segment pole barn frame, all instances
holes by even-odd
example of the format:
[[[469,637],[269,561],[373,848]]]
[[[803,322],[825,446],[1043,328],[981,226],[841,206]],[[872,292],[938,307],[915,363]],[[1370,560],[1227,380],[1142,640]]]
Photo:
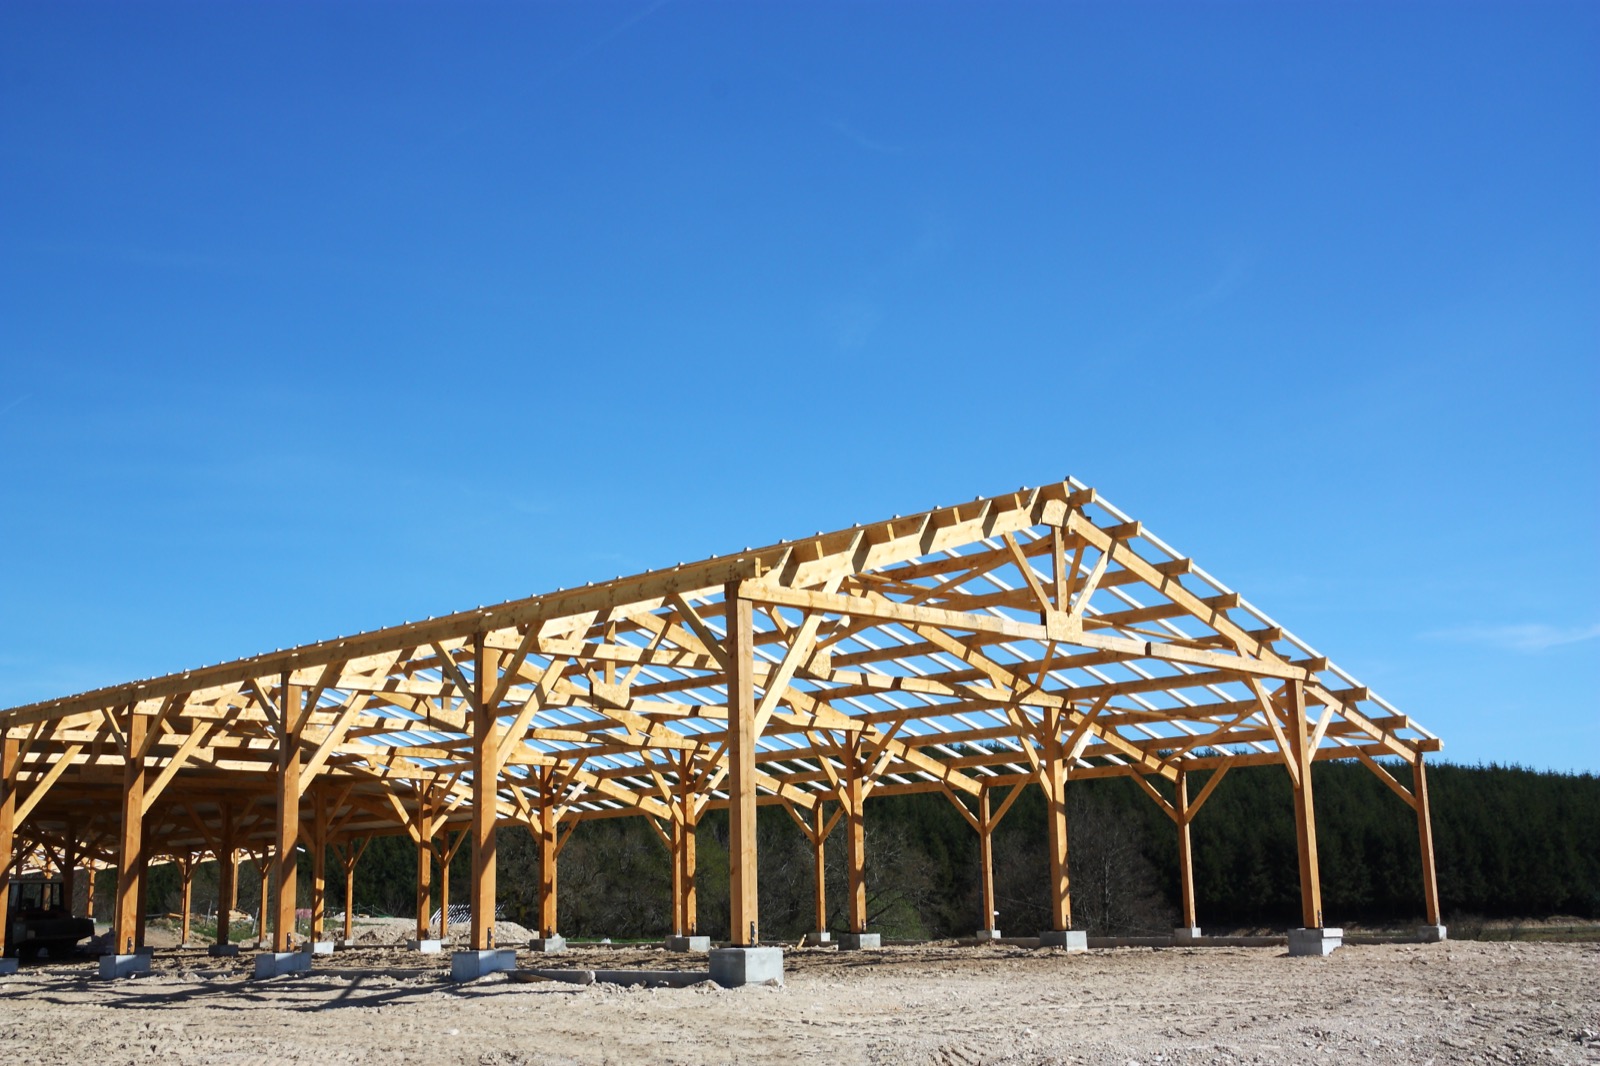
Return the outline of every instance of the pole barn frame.
[[[672,829],[675,932],[695,930],[693,830],[708,809],[729,810],[731,942],[759,942],[755,808],[782,803],[820,849],[829,829],[821,804],[835,800],[849,828],[851,930],[865,924],[861,806],[870,796],[942,791],[961,809],[984,843],[1022,785],[1039,784],[1049,800],[1053,924],[1072,928],[1065,793],[1073,780],[1132,776],[1172,818],[1179,831],[1185,922],[1196,922],[1188,825],[1232,766],[1280,765],[1293,784],[1305,924],[1321,925],[1311,768],[1323,759],[1358,758],[1416,811],[1428,921],[1439,921],[1423,754],[1440,750],[1439,740],[1074,479],[624,578],[0,711],[0,851],[14,864],[50,849],[116,865],[116,950],[137,946],[145,864],[152,855],[214,856],[231,871],[236,852],[276,856],[273,947],[286,951],[293,935],[298,843],[324,844],[341,841],[347,893],[357,841],[399,832],[417,841],[422,888],[436,833],[464,833],[472,846],[472,947],[493,948],[496,828],[518,825],[535,833],[547,865],[540,933],[554,934],[555,856],[580,821],[642,815]],[[1412,769],[1408,788],[1377,759],[1399,759]],[[1193,772],[1212,771],[1198,796],[1188,795]],[[1006,789],[1005,805],[991,816],[990,789]],[[985,908],[992,926],[992,885],[985,869]]]

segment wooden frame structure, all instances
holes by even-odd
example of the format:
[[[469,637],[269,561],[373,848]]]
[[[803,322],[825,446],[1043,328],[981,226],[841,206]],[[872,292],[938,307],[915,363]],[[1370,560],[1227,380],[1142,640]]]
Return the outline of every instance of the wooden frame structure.
[[[1187,827],[1231,766],[1281,764],[1293,782],[1305,926],[1322,925],[1311,767],[1320,759],[1359,758],[1417,810],[1429,922],[1438,923],[1423,757],[1441,742],[1079,482],[1068,481],[761,548],[0,712],[0,854],[16,860],[41,850],[116,864],[116,950],[139,944],[145,866],[155,857],[225,857],[223,896],[235,892],[235,857],[247,852],[276,873],[272,948],[287,951],[293,936],[298,848],[310,846],[319,931],[326,848],[337,848],[347,894],[362,839],[405,832],[419,845],[419,884],[435,849],[471,842],[472,947],[493,948],[496,828],[526,825],[542,847],[541,936],[555,935],[556,857],[577,822],[625,815],[652,818],[673,855],[673,932],[696,929],[694,827],[709,808],[729,811],[732,943],[758,942],[756,806],[785,805],[818,849],[818,922],[822,923],[821,845],[837,820],[846,821],[852,931],[866,925],[862,806],[871,795],[943,792],[980,834],[986,918],[994,912],[988,837],[1023,785],[1038,783],[1047,794],[1053,925],[1072,928],[1065,790],[1070,780],[1131,775],[1179,827],[1185,923],[1196,924]],[[1387,755],[1413,766],[1414,792],[1374,760]],[[1189,774],[1215,770],[1191,798]],[[425,884],[418,933],[427,934]]]

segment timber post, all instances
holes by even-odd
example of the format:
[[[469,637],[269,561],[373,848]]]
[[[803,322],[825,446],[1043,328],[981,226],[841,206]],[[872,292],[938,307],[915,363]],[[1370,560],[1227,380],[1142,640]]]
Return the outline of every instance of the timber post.
[[[433,862],[431,805],[428,801],[432,794],[431,789],[419,795],[416,821],[417,857],[416,886],[416,940],[420,942],[430,939],[431,913],[432,866]]]
[[[671,824],[670,885],[671,896],[670,935],[676,937],[686,935],[684,921],[684,866],[682,853],[684,848],[685,827],[681,817],[674,817]]]
[[[0,923],[4,922],[9,910],[10,869],[14,861],[16,796],[20,755],[20,741],[0,733]],[[9,950],[9,945],[5,941],[5,926],[0,924],[0,955]]]
[[[1059,731],[1058,715],[1048,713],[1040,769],[1041,783],[1046,796],[1047,836],[1049,858],[1052,931],[1060,932],[1073,930],[1070,886],[1068,824],[1066,797],[1067,769]]]
[[[1178,855],[1182,924],[1183,928],[1192,929],[1198,927],[1194,885],[1187,771],[1179,769],[1175,781],[1175,821],[1178,839]]]
[[[312,863],[311,888],[311,921],[310,938],[313,943],[322,941],[326,914],[326,860],[328,819],[327,798],[323,790],[317,788],[313,793],[313,818],[310,836]]]
[[[339,853],[344,885],[343,939],[347,947],[353,942],[354,889],[354,876],[356,864],[371,838],[363,838],[358,846],[355,840],[347,838]]]
[[[845,800],[848,916],[850,933],[861,934],[867,932],[868,914],[864,866],[865,862],[863,773],[859,751],[859,736],[851,742],[849,766],[844,782]]]
[[[732,583],[725,587],[724,599],[728,688],[728,789],[730,909],[730,943],[735,946],[755,946],[759,943],[757,865],[755,769],[756,731],[753,679],[754,649],[752,602],[740,594],[740,584]]]
[[[819,800],[816,805],[814,815],[815,826],[811,837],[814,855],[814,893],[815,929],[819,935],[828,931],[828,917],[826,891],[826,877],[825,848],[828,826],[825,817],[824,804]]]
[[[178,861],[181,880],[181,901],[180,918],[181,924],[180,947],[185,947],[189,945],[192,913],[192,892],[194,875],[196,867],[195,856],[186,852]]]
[[[1413,765],[1413,792],[1417,820],[1425,905],[1426,923],[1430,926],[1441,926],[1441,921],[1428,789],[1424,757],[1419,751]]]
[[[298,853],[301,762],[299,739],[309,712],[302,687],[291,682],[289,673],[284,673],[279,687],[281,723],[278,751],[276,830],[276,854],[277,893],[271,951],[285,954],[293,949],[297,903],[297,863]]]
[[[558,884],[559,824],[554,803],[547,801],[540,806],[538,839],[540,856],[539,933],[541,939],[552,939],[558,936]]]
[[[256,926],[257,930],[256,945],[257,950],[265,947],[268,942],[268,928],[270,909],[270,876],[276,857],[269,857],[269,852],[264,850],[258,856],[252,852],[252,862],[256,869],[259,881],[259,893],[257,907]]]
[[[217,912],[217,926],[215,943],[221,947],[230,944],[232,914],[237,904],[237,871],[234,826],[234,813],[231,805],[225,802],[220,807],[219,853],[215,857],[218,867]]]
[[[124,770],[113,937],[116,954],[131,955],[139,945],[140,899],[142,894],[144,797],[146,782],[143,755],[148,719],[129,706],[123,734],[127,749]]]
[[[681,864],[680,877],[682,885],[682,908],[679,920],[682,929],[681,936],[696,936],[697,918],[697,833],[696,801],[692,795],[685,794],[683,801]]]
[[[979,791],[977,821],[978,825],[982,917],[979,932],[997,930],[992,841],[995,826],[991,816],[991,806],[988,786]]]
[[[1304,685],[1298,680],[1289,682],[1284,693],[1290,744],[1289,756],[1296,760],[1294,779],[1294,809],[1297,837],[1303,925],[1306,929],[1322,928],[1323,921],[1312,780],[1313,755],[1306,711]]]
[[[472,709],[472,820],[471,950],[480,951],[494,948],[495,909],[497,894],[496,826],[498,811],[499,760],[495,709],[487,704],[495,688],[491,676],[498,673],[486,648],[484,635],[478,632],[472,639],[473,675],[470,692],[465,692]]]

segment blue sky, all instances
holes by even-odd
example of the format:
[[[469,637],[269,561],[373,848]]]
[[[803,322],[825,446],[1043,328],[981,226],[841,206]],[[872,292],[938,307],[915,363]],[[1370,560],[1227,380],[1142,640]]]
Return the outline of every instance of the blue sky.
[[[943,5],[32,4],[0,5],[0,686],[3,707],[1077,475],[1446,740],[1448,758],[1600,770],[1600,508],[1600,8],[1591,4]]]

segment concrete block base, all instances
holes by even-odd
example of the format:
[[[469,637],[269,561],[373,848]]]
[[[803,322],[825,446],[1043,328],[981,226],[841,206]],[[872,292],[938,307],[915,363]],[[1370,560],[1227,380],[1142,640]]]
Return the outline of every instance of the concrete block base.
[[[414,939],[406,941],[409,950],[423,954],[442,954],[443,941],[435,939],[419,940]]]
[[[823,930],[819,931],[808,932],[805,937],[805,941],[806,945],[815,947],[830,945],[833,941],[831,931]]]
[[[712,980],[724,987],[737,987],[749,984],[783,984],[783,949],[773,947],[727,947],[710,951],[710,975]]]
[[[566,949],[566,942],[564,938],[558,935],[553,935],[548,937],[535,938],[529,941],[527,947],[531,952],[547,954],[561,952]]]
[[[1343,928],[1299,928],[1289,930],[1288,935],[1289,956],[1326,956],[1342,945]]]
[[[994,929],[978,930],[975,935],[979,941],[999,941],[1002,936],[1001,931]]]
[[[708,952],[710,948],[710,936],[671,936],[666,938],[665,945],[666,950],[678,952]]]
[[[844,951],[868,949],[866,950],[881,949],[881,934],[873,933],[842,933],[839,938],[839,950]]]
[[[334,941],[329,940],[327,941],[316,941],[310,942],[307,946],[309,954],[319,956],[329,956],[333,955],[336,946]]]
[[[360,945],[356,939],[353,938],[349,939],[341,939],[335,942],[337,950],[347,950],[356,948]]]
[[[301,951],[291,952],[267,952],[256,955],[254,959],[254,977],[260,979],[307,972],[311,969],[311,957],[309,953]]]
[[[1173,942],[1177,945],[1190,945],[1194,943],[1203,935],[1200,927],[1176,927],[1173,932]]]
[[[240,950],[237,944],[213,944],[208,947],[208,955],[211,957],[235,957],[239,955]]]
[[[1040,933],[1039,938],[1040,947],[1061,947],[1072,953],[1088,951],[1086,930],[1048,930]]]
[[[132,954],[130,955],[104,955],[99,958],[99,977],[106,979],[118,979],[151,972],[151,956],[147,954]]]
[[[1418,939],[1425,943],[1439,943],[1447,940],[1447,927],[1443,925],[1426,925],[1418,927],[1417,931]]]
[[[515,949],[457,950],[451,956],[451,979],[460,982],[475,980],[488,974],[517,969]]]
[[[16,958],[0,957],[0,976],[8,975],[17,973],[19,968],[19,960]]]

